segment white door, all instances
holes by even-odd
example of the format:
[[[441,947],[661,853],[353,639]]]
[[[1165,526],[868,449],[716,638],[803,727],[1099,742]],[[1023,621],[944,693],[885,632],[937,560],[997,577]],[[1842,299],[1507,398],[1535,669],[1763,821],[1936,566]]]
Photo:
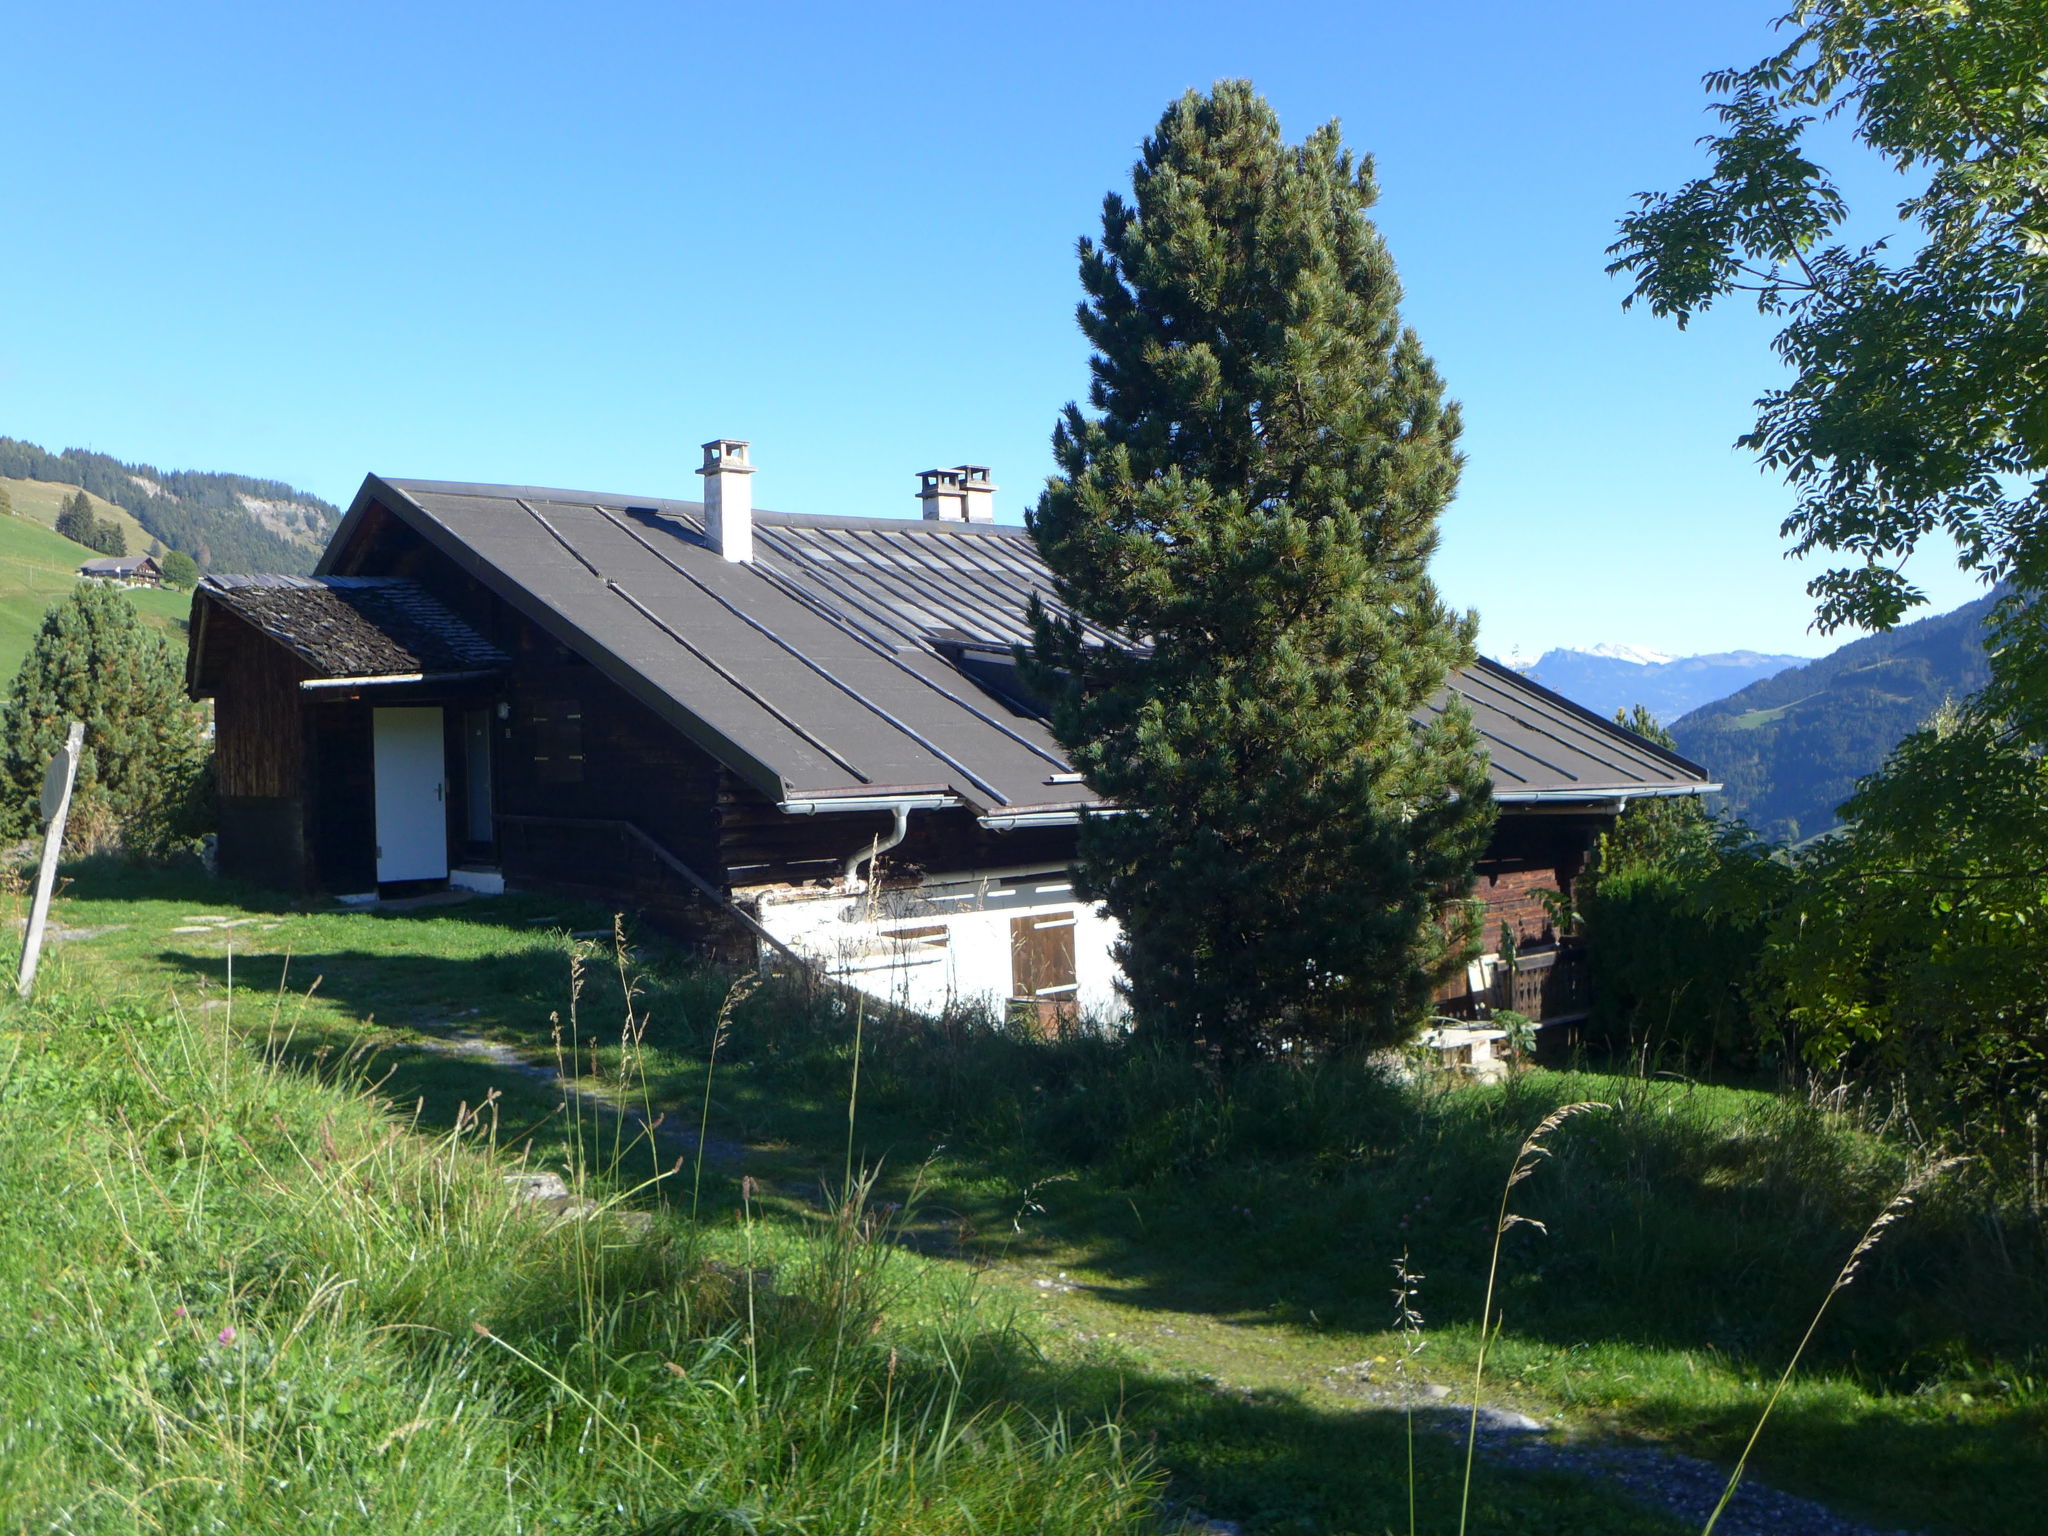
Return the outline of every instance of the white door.
[[[398,707],[373,710],[374,779],[378,882],[443,879],[448,875],[443,714],[440,707]]]

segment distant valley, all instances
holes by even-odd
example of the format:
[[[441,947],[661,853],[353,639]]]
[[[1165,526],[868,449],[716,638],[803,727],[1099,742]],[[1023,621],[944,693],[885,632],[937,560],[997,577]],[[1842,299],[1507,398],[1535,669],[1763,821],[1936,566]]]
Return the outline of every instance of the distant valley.
[[[1664,724],[1762,679],[1810,660],[1805,657],[1741,651],[1681,657],[1625,646],[1601,646],[1590,649],[1551,649],[1533,662],[1510,662],[1523,674],[1607,718],[1640,703]]]
[[[1875,770],[1898,742],[1921,725],[1948,699],[1960,700],[1980,690],[1988,679],[1982,626],[1997,597],[1996,593],[1949,612],[1851,642],[1825,657],[1785,670],[1686,714],[1669,726],[1681,753],[1700,763],[1725,785],[1723,804],[1768,837],[1791,842],[1837,825],[1836,807],[1853,791],[1856,779]]]
[[[1671,731],[1681,753],[1699,763],[1725,786],[1717,805],[1775,841],[1797,841],[1837,826],[1836,809],[1853,791],[1857,779],[1876,770],[1894,746],[1950,698],[1961,700],[1982,688],[1988,677],[1981,630],[1996,593],[1954,610],[1848,643],[1820,659],[1745,651],[1678,657],[1626,645],[1552,649],[1533,661],[1511,657],[1508,663],[1534,680],[1607,718],[1640,703]]]

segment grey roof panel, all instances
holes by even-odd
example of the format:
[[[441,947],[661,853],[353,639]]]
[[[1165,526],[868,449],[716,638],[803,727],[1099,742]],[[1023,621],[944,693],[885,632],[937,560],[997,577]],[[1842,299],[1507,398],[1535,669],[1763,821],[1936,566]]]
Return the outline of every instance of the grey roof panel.
[[[1025,530],[1003,526],[755,512],[755,561],[734,565],[707,546],[700,503],[546,489],[370,478],[322,561],[323,572],[343,553],[368,504],[381,501],[527,614],[768,793],[790,798],[907,785],[944,787],[983,813],[1096,803],[1087,785],[1048,782],[1072,771],[1042,721],[1015,713],[941,654],[947,641],[980,641],[998,653],[1029,639],[1027,604],[1034,593],[1050,603],[1052,579]],[[1453,680],[1490,752],[1498,792],[1592,798],[1700,786],[1704,772],[1505,669],[1483,660]],[[1091,640],[1118,644],[1114,634],[1088,625]]]

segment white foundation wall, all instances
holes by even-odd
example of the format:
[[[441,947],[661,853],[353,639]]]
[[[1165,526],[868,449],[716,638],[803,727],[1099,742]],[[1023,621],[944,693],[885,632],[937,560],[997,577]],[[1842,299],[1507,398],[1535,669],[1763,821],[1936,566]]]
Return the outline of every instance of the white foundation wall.
[[[1126,1010],[1116,985],[1121,975],[1113,957],[1119,924],[1091,904],[1075,900],[1066,884],[1049,877],[1040,883],[1010,887],[1013,894],[994,909],[940,910],[907,916],[879,913],[867,895],[794,890],[755,894],[748,903],[767,932],[818,970],[875,998],[934,1017],[961,1007],[984,1006],[1000,1016],[1015,992],[1011,924],[1017,918],[1074,920],[1074,1000],[1083,1019],[1121,1023]]]

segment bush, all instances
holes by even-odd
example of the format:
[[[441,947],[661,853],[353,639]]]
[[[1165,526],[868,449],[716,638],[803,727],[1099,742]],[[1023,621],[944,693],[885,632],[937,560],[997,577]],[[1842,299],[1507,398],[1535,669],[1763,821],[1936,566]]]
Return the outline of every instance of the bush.
[[[1924,1125],[1943,1129],[1975,1150],[2022,1161],[2038,1157],[2038,1128],[2048,1101],[2048,942],[2044,942],[2043,872],[2048,870],[2048,768],[2039,752],[2000,721],[1977,711],[1949,709],[1902,744],[1844,807],[1855,829],[1812,853],[1772,937],[1765,979],[1779,989],[1807,1060],[1824,1071],[1903,1085]]]

